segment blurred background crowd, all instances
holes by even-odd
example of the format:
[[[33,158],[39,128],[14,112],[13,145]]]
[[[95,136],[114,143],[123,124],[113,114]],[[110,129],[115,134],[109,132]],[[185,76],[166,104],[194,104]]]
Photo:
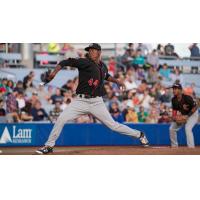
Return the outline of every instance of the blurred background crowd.
[[[171,106],[172,90],[165,88],[175,82],[180,82],[183,86],[183,93],[190,95],[198,101],[198,85],[191,81],[187,86],[184,74],[180,67],[174,66],[170,66],[166,63],[160,64],[159,60],[163,55],[166,60],[174,60],[181,59],[179,53],[177,53],[174,45],[170,43],[163,45],[158,43],[154,48],[150,48],[147,44],[139,43],[127,43],[120,51],[121,53],[116,52],[111,55],[107,55],[102,58],[106,63],[110,74],[124,82],[127,90],[123,92],[114,84],[109,82],[105,82],[105,87],[106,95],[104,98],[106,105],[113,118],[117,121],[131,123],[169,123],[171,119]],[[1,122],[46,122],[50,120],[54,122],[58,118],[60,114],[71,102],[76,97],[75,92],[78,82],[77,76],[62,80],[62,85],[50,84],[44,87],[38,84],[40,80],[36,77],[37,67],[32,69],[24,76],[18,77],[17,79],[9,78],[10,76],[2,75],[0,81],[0,116]],[[85,52],[81,49],[76,47],[76,45],[66,43],[64,44],[48,43],[50,44],[34,44],[33,47],[37,55],[62,55],[62,58],[77,57],[85,57]],[[0,52],[8,54],[14,52],[20,52],[20,44],[10,44],[0,43]],[[193,43],[187,47],[190,52],[190,61],[200,59],[199,47],[197,43]],[[68,123],[100,123],[92,116],[88,115],[84,115],[74,121]],[[4,59],[0,59],[1,74],[5,73],[5,69],[14,67]],[[40,60],[38,66],[50,67],[56,67],[54,61],[48,60]],[[68,67],[64,70],[70,71],[75,70]]]

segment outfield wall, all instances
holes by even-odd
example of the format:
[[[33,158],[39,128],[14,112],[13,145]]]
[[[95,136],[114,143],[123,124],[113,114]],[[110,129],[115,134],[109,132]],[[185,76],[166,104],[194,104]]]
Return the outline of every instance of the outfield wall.
[[[67,124],[64,128],[61,135],[55,144],[58,146],[75,146],[110,145],[139,145],[139,140],[134,140],[127,136],[121,135],[117,133],[110,130],[104,126],[100,124]],[[47,139],[53,126],[52,124],[43,124],[35,123],[31,124],[23,123],[17,124],[0,124],[0,146],[42,146]],[[152,146],[153,145],[157,145],[161,146],[170,144],[169,135],[169,124],[126,124],[131,127],[145,132]],[[200,145],[200,125],[196,125],[193,130],[195,138],[196,145]],[[178,134],[178,138],[180,145],[186,145],[186,142],[184,128],[182,128]]]

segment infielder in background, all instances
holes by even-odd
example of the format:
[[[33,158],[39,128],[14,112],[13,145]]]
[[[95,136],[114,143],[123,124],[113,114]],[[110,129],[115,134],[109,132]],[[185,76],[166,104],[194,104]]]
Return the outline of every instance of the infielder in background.
[[[148,146],[148,141],[144,133],[138,130],[132,129],[127,126],[114,121],[107,109],[104,103],[102,98],[105,94],[104,87],[104,80],[106,80],[115,83],[124,90],[125,88],[124,83],[114,78],[109,74],[106,66],[101,60],[101,45],[93,43],[84,49],[88,52],[86,58],[79,58],[77,59],[71,58],[62,61],[57,65],[55,69],[50,75],[46,77],[45,82],[46,83],[50,82],[55,76],[63,67],[68,66],[78,68],[79,74],[79,83],[76,92],[77,96],[72,102],[61,114],[57,120],[44,147],[36,151],[37,153],[42,154],[47,154],[53,152],[53,148],[66,122],[73,120],[84,114],[91,114],[104,124],[109,128],[116,132],[136,138],[138,138],[143,146]]]
[[[170,88],[173,88],[173,92],[174,96],[172,99],[172,107],[173,111],[172,115],[173,121],[170,127],[170,134],[171,146],[174,147],[178,147],[177,136],[177,132],[184,124],[185,126],[185,130],[187,142],[187,146],[192,148],[195,147],[194,140],[194,138],[192,130],[195,125],[198,121],[198,106],[195,100],[190,96],[183,94],[182,90],[182,86],[179,84],[175,84]]]

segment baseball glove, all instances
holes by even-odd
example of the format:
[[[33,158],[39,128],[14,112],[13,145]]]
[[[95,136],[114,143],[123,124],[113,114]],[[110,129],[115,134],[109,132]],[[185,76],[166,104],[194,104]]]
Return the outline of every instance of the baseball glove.
[[[50,78],[51,70],[49,70],[41,74],[41,81],[45,84],[49,83],[52,79]]]
[[[182,125],[186,123],[187,121],[187,116],[183,115],[178,115],[175,120],[175,121],[178,125]]]

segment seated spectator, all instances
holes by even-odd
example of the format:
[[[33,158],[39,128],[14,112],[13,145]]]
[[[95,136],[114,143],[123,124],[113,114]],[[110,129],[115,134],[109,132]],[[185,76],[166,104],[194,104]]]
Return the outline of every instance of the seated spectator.
[[[115,84],[110,82],[105,82],[104,88],[106,93],[108,93],[106,92],[111,90],[115,93],[119,93],[120,92],[120,88]]]
[[[179,68],[174,68],[173,73],[171,75],[171,77],[170,77],[173,83],[178,80],[179,80],[179,83],[182,84],[183,84],[183,77]]]
[[[61,94],[61,90],[58,88],[56,88],[55,94],[52,95],[49,101],[51,104],[55,104],[57,100],[58,101],[63,101],[63,96]]]
[[[145,56],[149,53],[149,50],[146,44],[142,43],[138,43],[138,46],[136,50],[138,51],[139,49],[141,51],[141,55],[144,57]]]
[[[134,68],[129,68],[128,70],[127,68],[126,75],[132,77],[132,80],[135,81],[136,79],[136,72]],[[121,74],[122,76],[124,75],[122,74]],[[119,72],[118,74],[120,74]]]
[[[163,89],[161,92],[160,101],[163,103],[170,103],[171,101],[172,96],[169,89]]]
[[[148,116],[146,119],[146,123],[158,123],[159,114],[158,113],[156,109],[157,108],[151,108]]]
[[[162,86],[160,82],[157,82],[153,87],[151,90],[151,96],[153,96],[157,102],[158,101],[159,101],[161,94],[162,96],[161,91],[162,91],[164,87]]]
[[[147,55],[147,61],[146,62],[152,66],[157,69],[159,65],[159,58],[156,50],[154,49],[151,53]]]
[[[111,105],[110,111],[111,115],[115,121],[121,122],[120,123],[124,121],[122,114],[119,108],[119,105],[117,103],[113,102]]]
[[[129,50],[131,57],[134,57],[135,52],[134,49],[134,44],[132,43],[128,43],[128,47],[127,50]]]
[[[158,44],[157,47],[157,49],[156,49],[158,53],[159,56],[163,56],[165,53],[164,46],[160,44]]]
[[[108,63],[108,70],[111,75],[114,76],[116,69],[116,64],[117,64],[114,58],[115,57],[110,57]]]
[[[3,99],[6,97],[6,89],[2,87],[1,89],[0,87],[0,98]]]
[[[110,82],[109,85],[109,86],[110,88],[106,88],[105,87],[105,91],[110,90],[110,89],[111,87],[112,92],[113,90],[113,95],[116,96],[117,96],[117,97],[121,102],[122,98],[121,94],[122,94],[119,87],[117,87],[119,86],[115,84]]]
[[[44,100],[48,100],[46,98],[48,94],[43,85],[39,85],[37,90],[37,94],[38,98]]]
[[[77,50],[77,51],[79,58],[85,58],[85,51],[80,49]]]
[[[6,104],[6,108],[8,120],[8,122],[20,122],[19,113],[18,103],[16,99],[18,92],[17,90],[14,90],[13,93],[9,93],[7,97]]]
[[[126,66],[128,68],[130,68],[132,65],[131,64],[133,57],[132,59],[131,50],[130,49],[126,49],[124,54],[121,58],[121,60],[122,64]]]
[[[3,92],[4,90],[6,94],[9,92],[9,87],[7,86],[8,82],[8,79],[7,78],[3,78],[1,82],[0,83],[0,88]]]
[[[62,46],[61,52],[63,53],[67,52],[70,48],[71,45],[68,43],[64,43],[63,48]]]
[[[47,95],[45,99],[49,101],[51,97],[53,94],[53,86],[49,85],[48,86],[47,91]]]
[[[143,68],[138,68],[136,72],[137,81],[138,79],[140,81],[145,79],[145,73]]]
[[[158,123],[170,123],[171,121],[171,119],[168,113],[169,112],[164,111],[166,112],[164,112],[160,114],[160,119],[159,117]]]
[[[26,106],[22,108],[21,111],[21,116],[20,117],[22,121],[32,121],[33,120],[33,116],[31,114],[32,105],[30,101],[29,103],[28,100],[25,105]]]
[[[169,44],[165,45],[164,49],[165,53],[166,56],[170,56],[173,55],[174,51],[174,47],[171,43],[167,43]]]
[[[159,70],[159,74],[163,77],[161,78],[164,78],[164,81],[171,81],[171,70],[169,69],[167,64],[163,64],[162,68]]]
[[[50,111],[50,115],[49,115],[52,121],[55,122],[62,112],[63,110],[61,108],[61,103],[63,102],[57,101],[55,103],[55,108],[54,106],[53,110]]]
[[[48,118],[48,116],[46,112],[42,107],[41,102],[38,100],[32,108],[31,110],[31,114],[33,117],[33,121],[42,121]]]
[[[190,51],[191,55],[189,56],[193,58],[197,57],[198,59],[198,56],[200,60],[200,51],[198,45],[197,47],[197,43],[194,43],[188,47]]]
[[[6,112],[4,108],[4,103],[3,99],[0,99],[0,117],[5,117],[6,116]]]
[[[20,111],[24,106],[25,108],[25,98],[23,92],[19,91],[17,94],[16,99],[18,103],[18,107]]]
[[[138,121],[142,123],[146,122],[147,116],[148,118],[148,113],[144,111],[144,107],[142,106],[139,107],[139,112],[137,113],[138,117]]]
[[[39,99],[37,91],[33,91],[31,98],[29,100],[31,103],[33,107],[38,100],[39,102]]]
[[[160,103],[159,109],[160,111],[160,113],[164,113],[168,111],[167,105],[164,103]]]
[[[139,67],[143,67],[145,63],[145,59],[143,55],[142,56],[142,52],[139,48],[136,52],[135,58],[133,60],[132,64],[135,69],[137,69]]]
[[[138,106],[140,103],[139,97],[138,96],[136,90],[132,90],[132,102],[134,106]]]
[[[104,86],[106,87],[104,87],[106,91],[109,90],[107,91],[112,90],[113,90],[113,83],[109,82],[105,82]],[[118,87],[117,87],[118,89],[120,88]],[[115,86],[114,88],[116,89]]]
[[[138,92],[140,93],[144,93],[148,88],[147,81],[146,80],[142,80],[140,85],[138,87]]]
[[[134,108],[135,107],[131,107],[129,105],[125,111],[124,110],[125,120],[127,122],[138,123],[138,117],[137,113]]]
[[[23,86],[25,90],[26,90],[26,89],[31,87],[32,89],[34,87],[33,82],[35,75],[35,74],[32,70],[28,75],[24,77],[23,82]]]
[[[114,95],[114,91],[112,89],[108,88],[107,87],[106,94],[108,95],[105,96],[105,100],[109,100],[107,101],[111,100]]]
[[[16,91],[24,92],[23,82],[19,80],[16,84],[15,88],[14,89],[18,90]]]
[[[116,103],[118,106],[120,110],[121,106],[121,102],[119,100],[118,96],[115,94],[113,94],[113,95],[109,102],[109,107],[108,105],[109,109],[110,109],[113,103]]]
[[[71,99],[64,99],[64,100],[60,107],[62,110],[66,109],[69,104],[71,103]]]
[[[153,85],[154,84],[158,81],[158,73],[156,69],[157,68],[151,67],[150,67],[147,73],[147,81],[148,83]]]
[[[8,92],[12,92],[14,88],[14,82],[12,80],[8,80],[7,84],[8,90]]]
[[[145,94],[140,94],[139,100],[140,98],[140,104],[142,107],[143,108],[148,110],[150,108],[150,104],[153,102],[154,98],[149,95],[149,90],[145,90],[144,93]]]
[[[165,55],[166,56],[173,56],[178,58],[179,57],[177,53],[175,53],[175,49],[173,45],[170,43],[169,43],[164,47]]]
[[[68,90],[72,91],[74,86],[74,82],[72,80],[68,80],[61,88],[61,93],[62,97],[65,91],[70,91]]]
[[[72,96],[73,94],[71,90],[67,90],[69,91],[65,91],[63,94],[63,101],[66,101],[68,99],[72,100]]]
[[[126,87],[126,90],[130,90],[138,88],[137,87],[137,85],[134,81],[132,77],[127,75],[124,83]]]

